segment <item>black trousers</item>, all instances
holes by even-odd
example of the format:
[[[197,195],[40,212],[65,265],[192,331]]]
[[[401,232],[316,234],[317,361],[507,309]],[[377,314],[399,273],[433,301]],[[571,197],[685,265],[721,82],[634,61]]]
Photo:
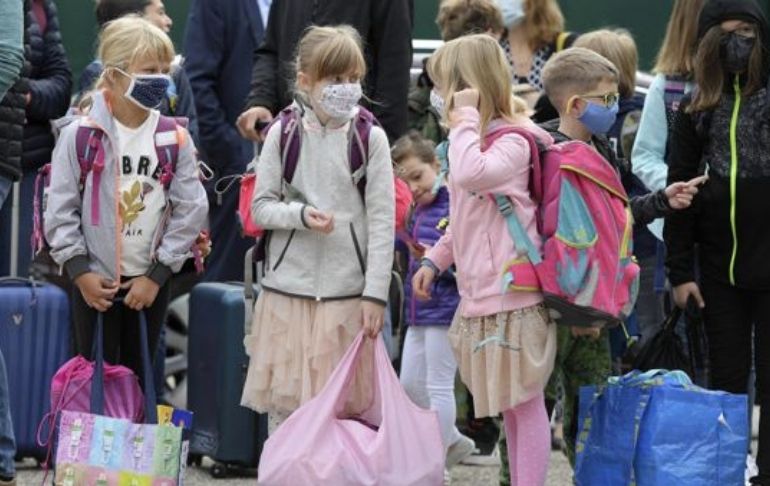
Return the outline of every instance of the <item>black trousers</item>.
[[[121,303],[116,303],[104,314],[104,359],[111,364],[120,364],[129,368],[135,373],[144,389],[141,355],[140,325],[138,312],[132,310]],[[91,358],[92,347],[97,319],[97,311],[86,304],[79,290],[75,288],[73,292],[72,306],[75,342],[75,353]],[[150,358],[153,359],[158,343],[160,332],[164,324],[169,301],[169,286],[167,282],[159,291],[153,305],[144,310],[148,327],[148,339],[150,350]],[[120,290],[118,297],[124,297],[128,291]]]
[[[753,354],[756,373],[756,391],[758,400],[761,407],[757,461],[760,474],[754,480],[754,484],[770,485],[770,291],[742,290],[703,275],[701,289],[706,305],[704,312],[705,327],[708,339],[709,353],[711,369],[711,387],[733,393],[747,394]]]

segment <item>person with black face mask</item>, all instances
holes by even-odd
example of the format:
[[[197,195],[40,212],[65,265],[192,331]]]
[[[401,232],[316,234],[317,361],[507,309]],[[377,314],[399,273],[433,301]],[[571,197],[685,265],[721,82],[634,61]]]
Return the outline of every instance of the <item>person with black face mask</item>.
[[[754,0],[711,0],[704,7],[699,20],[699,43],[695,60],[694,79],[697,88],[685,98],[674,119],[669,140],[668,183],[688,180],[705,170],[710,176],[690,208],[666,217],[664,236],[668,251],[667,266],[676,304],[682,307],[692,298],[703,308],[711,368],[711,387],[734,393],[747,394],[753,355],[756,372],[756,390],[761,408],[757,462],[759,473],[751,477],[751,485],[770,485],[770,267],[765,257],[770,244],[770,227],[765,222],[770,211],[770,98],[768,88],[768,22],[762,10]],[[695,278],[696,254],[700,275],[698,284]]]

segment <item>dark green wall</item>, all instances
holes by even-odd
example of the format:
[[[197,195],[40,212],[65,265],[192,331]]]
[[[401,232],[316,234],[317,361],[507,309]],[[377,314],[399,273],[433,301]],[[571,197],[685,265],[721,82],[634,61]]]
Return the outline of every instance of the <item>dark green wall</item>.
[[[64,41],[73,72],[77,78],[84,67],[93,59],[97,32],[97,27],[93,10],[94,0],[57,0],[57,5],[59,9],[59,17]],[[175,22],[171,35],[177,48],[181,50],[183,44],[184,28],[189,4],[189,0],[165,0],[165,4],[170,15]]]
[[[622,27],[630,30],[636,39],[640,50],[640,68],[645,70],[649,69],[663,35],[673,0],[561,0],[560,4],[567,20],[567,29],[571,31],[584,32],[604,26]],[[93,50],[96,28],[93,13],[93,0],[59,0],[60,18],[64,39],[74,72],[78,75],[81,70],[93,57]],[[415,5],[415,38],[438,38],[438,32],[434,22],[436,15],[438,0],[413,0]],[[166,0],[165,3],[171,16],[176,21],[171,35],[180,50],[181,48],[189,0]],[[770,0],[760,0],[766,8]]]

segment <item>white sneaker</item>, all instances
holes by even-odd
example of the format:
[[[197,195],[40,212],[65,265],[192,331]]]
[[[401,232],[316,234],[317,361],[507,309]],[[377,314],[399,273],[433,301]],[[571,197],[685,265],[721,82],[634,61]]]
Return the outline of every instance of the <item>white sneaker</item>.
[[[480,449],[476,448],[472,454],[459,462],[464,465],[486,467],[497,467],[501,465],[501,461],[499,447],[496,445],[489,454],[483,454]]]
[[[750,454],[747,456],[745,474],[745,482],[746,486],[751,486],[750,479],[759,474],[757,465],[755,460],[753,456]]]
[[[449,469],[444,469],[444,476],[443,485],[446,486],[450,486],[452,481],[452,477],[450,472]]]
[[[469,438],[463,435],[461,435],[459,439],[449,446],[446,457],[445,464],[448,470],[472,454],[476,448],[475,446],[475,442]]]

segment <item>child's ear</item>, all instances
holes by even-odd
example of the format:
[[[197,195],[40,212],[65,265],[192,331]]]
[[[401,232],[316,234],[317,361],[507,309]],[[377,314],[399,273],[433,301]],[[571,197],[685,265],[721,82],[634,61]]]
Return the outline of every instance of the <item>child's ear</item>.
[[[582,101],[580,97],[576,96],[571,96],[567,101],[565,107],[565,113],[577,117],[583,112],[584,106],[582,106]]]
[[[297,76],[297,86],[301,89],[306,91],[309,90],[311,83],[310,77],[305,73],[301,71],[298,71]]]

